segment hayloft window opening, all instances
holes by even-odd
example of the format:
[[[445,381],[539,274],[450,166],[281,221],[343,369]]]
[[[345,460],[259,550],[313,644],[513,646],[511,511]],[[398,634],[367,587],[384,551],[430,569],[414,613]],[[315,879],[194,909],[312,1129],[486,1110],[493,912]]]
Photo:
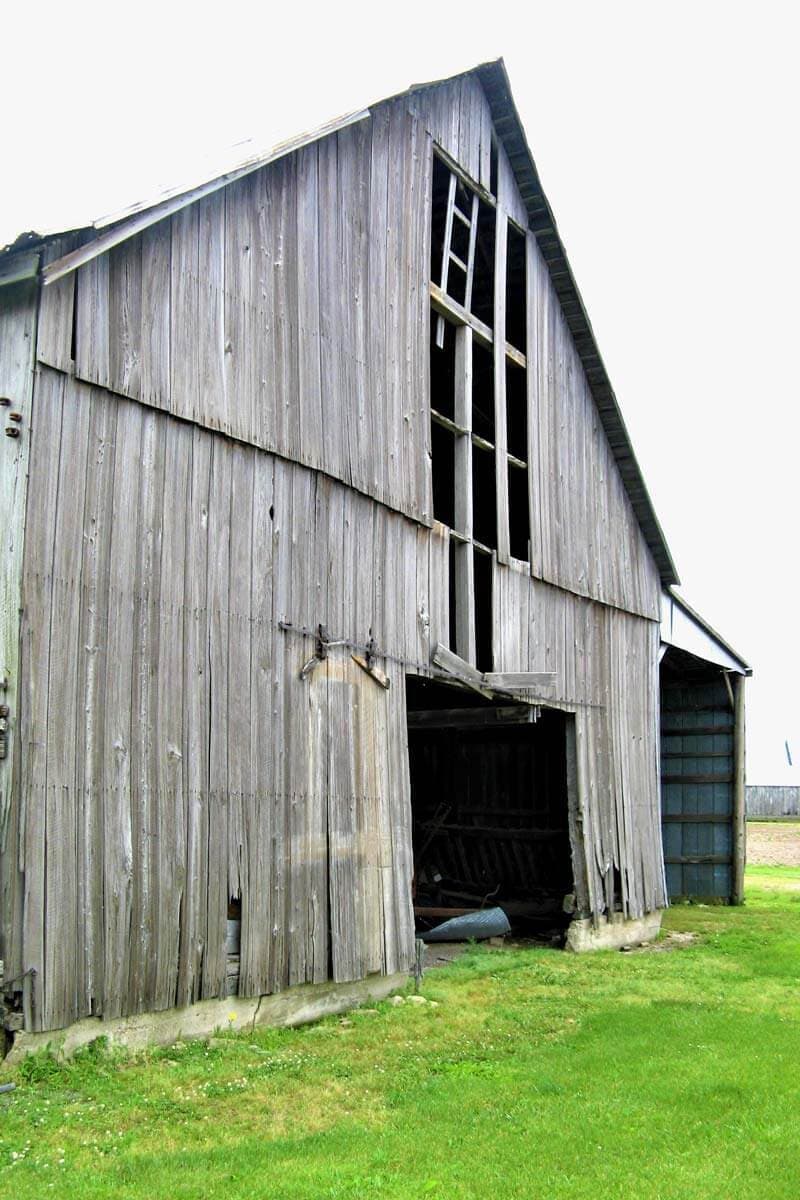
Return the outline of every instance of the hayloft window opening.
[[[465,317],[472,316],[490,331],[493,319],[496,214],[493,206],[474,189],[456,172],[451,169],[434,153],[433,165],[431,231],[431,263],[430,274],[432,283]],[[444,319],[441,315],[436,320],[437,344],[442,345]]]

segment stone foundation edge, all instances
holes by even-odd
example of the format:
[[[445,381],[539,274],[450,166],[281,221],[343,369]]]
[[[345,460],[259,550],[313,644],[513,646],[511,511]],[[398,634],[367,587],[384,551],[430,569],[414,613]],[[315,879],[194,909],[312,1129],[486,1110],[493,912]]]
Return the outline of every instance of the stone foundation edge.
[[[349,1010],[370,1001],[379,1001],[408,983],[408,973],[402,972],[386,976],[377,975],[353,982],[297,985],[279,993],[251,998],[232,997],[198,1002],[190,1006],[112,1019],[86,1018],[62,1030],[18,1033],[3,1065],[16,1065],[29,1054],[47,1049],[57,1056],[67,1058],[80,1048],[102,1037],[107,1038],[110,1045],[122,1046],[134,1052],[149,1046],[166,1046],[176,1041],[201,1038],[226,1030],[253,1030],[259,1026],[295,1026]]]
[[[569,927],[566,940],[566,949],[578,953],[583,953],[598,950],[620,949],[654,939],[660,930],[662,918],[662,910],[656,910],[638,918],[626,918],[620,913],[615,913],[609,918],[602,918],[596,926],[590,918],[573,920]]]

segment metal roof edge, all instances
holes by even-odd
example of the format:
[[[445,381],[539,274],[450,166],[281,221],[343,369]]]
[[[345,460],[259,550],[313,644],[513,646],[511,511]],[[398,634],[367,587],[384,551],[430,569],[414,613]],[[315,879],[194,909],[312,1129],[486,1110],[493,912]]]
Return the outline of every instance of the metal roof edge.
[[[670,586],[664,590],[664,595],[673,602],[712,639],[717,642],[720,647],[741,665],[743,675],[751,676],[754,670],[731,645],[695,610],[687,602],[677,591],[674,587]]]
[[[180,210],[277,160],[329,135],[367,118],[370,112],[368,108],[345,114],[311,131],[279,144],[268,152],[251,157],[227,172],[185,191],[177,189],[166,193],[164,198],[151,205],[133,205],[120,214],[100,218],[93,227],[102,230],[97,237],[44,267],[41,273],[44,286],[53,283],[107,251]]]

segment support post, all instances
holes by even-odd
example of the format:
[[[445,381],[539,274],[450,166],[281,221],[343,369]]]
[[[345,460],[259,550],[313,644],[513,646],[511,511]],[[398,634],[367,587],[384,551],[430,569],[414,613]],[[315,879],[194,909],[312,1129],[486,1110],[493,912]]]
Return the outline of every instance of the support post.
[[[744,903],[744,872],[746,856],[746,833],[745,788],[746,771],[745,756],[745,676],[736,673],[733,677],[734,699],[734,771],[732,805],[732,879],[731,902],[738,905]]]

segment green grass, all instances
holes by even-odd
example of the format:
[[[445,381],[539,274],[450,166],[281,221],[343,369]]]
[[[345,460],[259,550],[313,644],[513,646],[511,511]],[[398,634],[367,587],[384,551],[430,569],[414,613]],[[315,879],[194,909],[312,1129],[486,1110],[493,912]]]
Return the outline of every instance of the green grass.
[[[389,1006],[295,1030],[261,1030],[124,1058],[95,1047],[62,1066],[46,1056],[31,1058],[13,1076],[19,1088],[0,1100],[0,1195],[141,1198],[225,1196],[225,1200],[378,1197],[669,1200],[795,1199],[800,1189],[798,1114],[800,1110],[800,868],[754,868],[747,872],[748,902],[742,910],[688,905],[668,912],[666,930],[694,932],[696,941],[675,950],[577,957],[551,950],[471,950],[450,968],[427,975],[423,991],[438,1007]]]

